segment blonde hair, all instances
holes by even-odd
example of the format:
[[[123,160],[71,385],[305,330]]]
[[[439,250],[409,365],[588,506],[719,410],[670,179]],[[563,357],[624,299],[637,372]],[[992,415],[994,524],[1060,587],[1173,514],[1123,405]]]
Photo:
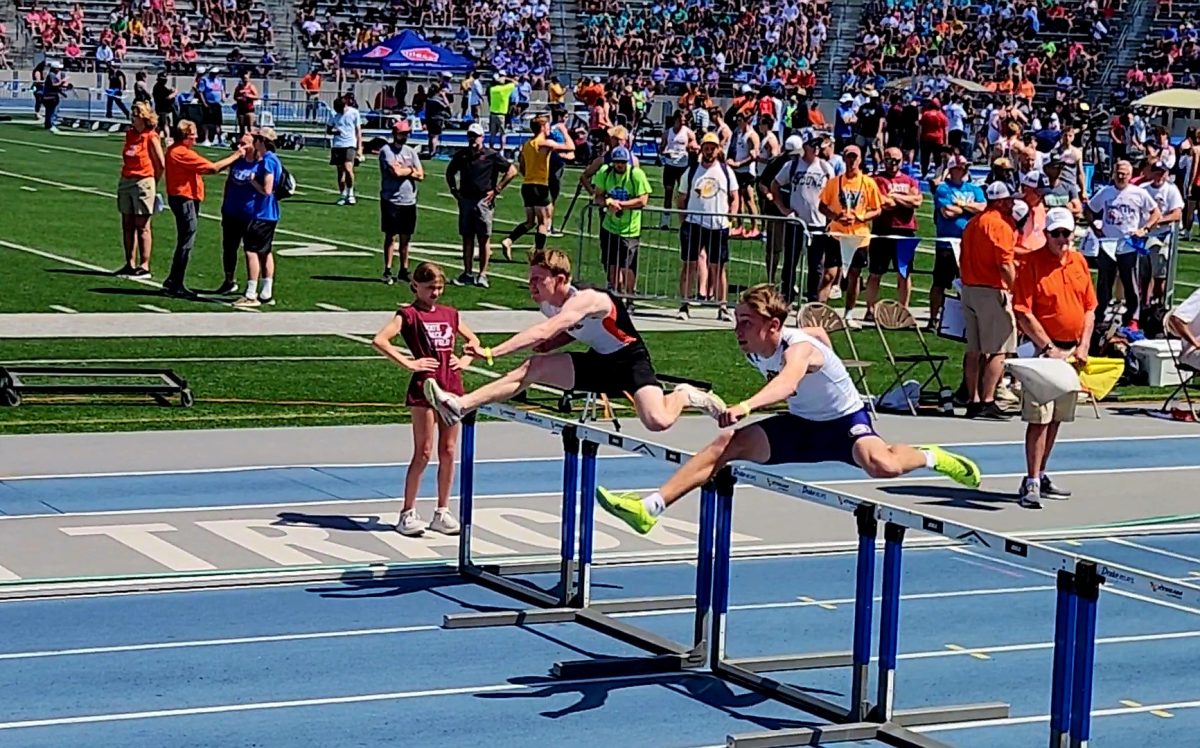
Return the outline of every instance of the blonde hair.
[[[790,313],[790,305],[774,286],[764,283],[752,287],[743,292],[740,298],[740,303],[747,306],[756,314],[764,318],[771,318],[778,319],[781,325],[785,323]]]
[[[131,118],[136,119],[140,118],[146,120],[149,124],[151,129],[155,129],[158,125],[158,115],[151,107],[149,103],[144,101],[134,102],[131,108]]]
[[[196,124],[189,120],[184,119],[179,121],[175,127],[175,139],[181,141],[189,137],[193,137],[197,136],[197,128]]]
[[[566,253],[556,249],[536,249],[529,255],[529,264],[531,268],[536,267],[546,270],[552,274],[562,276],[569,279],[571,275],[571,263]]]
[[[444,285],[446,281],[446,277],[443,269],[438,264],[431,262],[422,262],[415,267],[412,276],[413,281],[417,283],[426,283],[439,281]]]

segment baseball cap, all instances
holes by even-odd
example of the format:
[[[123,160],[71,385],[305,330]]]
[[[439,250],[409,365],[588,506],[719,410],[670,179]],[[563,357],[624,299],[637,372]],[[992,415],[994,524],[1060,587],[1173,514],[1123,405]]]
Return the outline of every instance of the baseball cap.
[[[805,141],[798,135],[792,135],[785,140],[784,147],[785,152],[794,153],[802,150]]]
[[[1167,165],[1163,160],[1159,160],[1152,163],[1150,169],[1157,171],[1170,171]]]
[[[704,135],[701,141],[701,145],[705,145],[709,144],[720,145],[720,140],[717,134],[712,132],[709,132]]]
[[[256,130],[254,134],[257,138],[270,143],[275,143],[277,139],[277,135],[274,129],[269,127],[264,127]]]
[[[609,160],[615,162],[629,162],[631,159],[631,155],[628,149],[622,146],[618,146],[611,151],[609,155]]]
[[[497,70],[496,73],[496,77],[499,78],[503,78],[507,77],[506,71],[502,70]]]
[[[949,158],[947,166],[948,169],[953,169],[957,168],[967,170],[970,166],[970,161],[964,156],[960,155],[956,155]]]
[[[849,103],[853,101],[854,97],[848,93],[844,93],[839,100],[842,103]]]
[[[1049,232],[1063,228],[1074,231],[1076,227],[1074,216],[1067,208],[1057,207],[1047,210],[1045,231]]]
[[[1014,202],[1012,210],[1012,214],[1015,221],[1019,222],[1023,220],[1028,216],[1030,211],[1029,206],[1024,200],[1016,199]]]
[[[467,130],[468,136],[484,136],[484,130],[481,124],[477,122],[470,124]]]
[[[1012,193],[1008,185],[1003,182],[996,181],[989,184],[986,190],[986,199],[989,201],[995,201],[1009,199],[1013,197]]]
[[[1021,179],[1021,186],[1036,190],[1043,190],[1049,188],[1048,180],[1042,171],[1031,171],[1024,174]]]
[[[741,93],[753,93],[753,87],[748,84],[743,84],[741,88]]]
[[[398,133],[407,133],[411,132],[411,123],[406,119],[400,119],[393,125],[393,132]]]
[[[856,145],[848,145],[843,149],[842,154],[843,159],[853,156],[853,157],[861,160],[862,156],[861,150]]]

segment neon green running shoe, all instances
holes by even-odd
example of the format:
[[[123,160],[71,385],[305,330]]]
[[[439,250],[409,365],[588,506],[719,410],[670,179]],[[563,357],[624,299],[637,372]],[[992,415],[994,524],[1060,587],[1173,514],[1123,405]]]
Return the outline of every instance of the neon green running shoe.
[[[604,510],[627,523],[636,532],[643,535],[649,532],[657,523],[657,518],[651,515],[645,506],[640,496],[634,492],[613,492],[598,486],[595,493],[595,497],[598,503]]]
[[[927,446],[918,448],[934,455],[935,461],[934,470],[969,488],[978,488],[981,483],[981,472],[977,464],[962,455],[952,453],[937,446]]]

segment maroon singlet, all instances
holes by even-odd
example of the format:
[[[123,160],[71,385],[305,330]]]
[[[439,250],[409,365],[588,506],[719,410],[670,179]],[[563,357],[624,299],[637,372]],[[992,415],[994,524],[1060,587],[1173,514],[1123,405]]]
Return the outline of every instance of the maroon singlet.
[[[451,370],[451,358],[454,354],[459,320],[458,311],[450,306],[439,305],[429,310],[418,309],[415,305],[404,305],[397,312],[403,319],[401,336],[414,358],[437,358],[440,366],[432,375],[439,386],[446,392],[457,395],[464,394],[461,372]],[[412,375],[406,395],[406,406],[431,407],[422,392],[422,383],[432,374],[419,372]]]

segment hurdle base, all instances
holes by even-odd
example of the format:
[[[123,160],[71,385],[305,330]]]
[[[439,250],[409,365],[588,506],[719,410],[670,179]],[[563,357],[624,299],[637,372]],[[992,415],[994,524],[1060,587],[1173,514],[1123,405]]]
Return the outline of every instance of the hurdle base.
[[[563,661],[554,664],[551,671],[552,676],[559,679],[572,680],[614,678],[682,672],[695,666],[687,654],[666,654],[640,657],[620,657],[585,660]]]
[[[727,736],[726,742],[727,748],[781,748],[787,746],[815,746],[843,742],[849,742],[875,739],[880,734],[880,725],[876,723],[851,723],[754,733],[749,733]]]
[[[585,608],[563,606],[558,599],[537,595],[537,601],[523,600],[532,604],[552,606],[520,610],[508,610],[474,613],[446,614],[443,619],[443,628],[454,629],[500,627],[572,622],[580,610],[591,610],[606,614],[664,610],[693,607],[695,603],[694,596],[674,596],[616,599],[593,602]],[[511,582],[498,582],[503,585],[503,593],[512,594]],[[538,592],[518,584],[523,593]],[[472,576],[472,580],[479,580],[478,576]],[[490,582],[497,583],[493,577]]]
[[[1010,705],[1003,702],[983,702],[969,704],[936,706],[894,711],[889,722],[899,726],[908,728],[929,725],[946,723],[1006,719],[1010,716]],[[878,715],[872,713],[872,719]]]
[[[732,664],[726,660],[716,660],[711,664],[714,674],[735,684],[764,695],[800,710],[812,714],[820,719],[839,724],[847,723],[850,709],[827,700],[808,694],[802,689],[759,674],[751,670]],[[794,745],[803,745],[806,743],[794,743]]]
[[[559,595],[530,584],[522,583],[482,567],[474,566],[467,566],[460,569],[460,574],[468,580],[515,599],[522,603],[540,608],[561,607],[564,602]]]
[[[844,667],[849,667],[854,663],[851,652],[830,652],[800,655],[770,656],[726,659],[725,663],[753,673],[822,669]]]

